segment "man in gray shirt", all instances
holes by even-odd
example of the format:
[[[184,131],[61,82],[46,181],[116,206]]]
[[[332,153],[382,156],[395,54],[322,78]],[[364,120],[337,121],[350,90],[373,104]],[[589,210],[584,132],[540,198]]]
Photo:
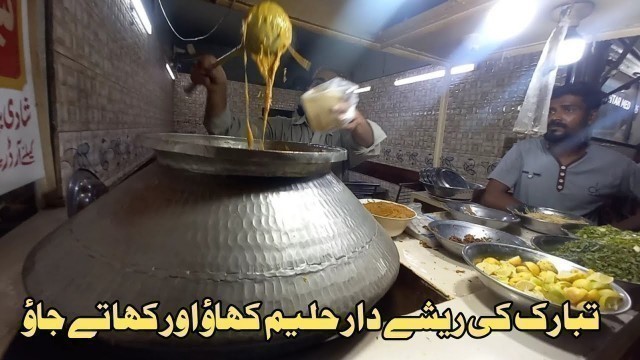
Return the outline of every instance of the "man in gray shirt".
[[[378,124],[366,119],[358,110],[352,121],[340,130],[330,133],[316,133],[309,127],[303,110],[299,106],[297,115],[292,119],[284,117],[269,117],[265,136],[265,140],[271,140],[319,144],[345,148],[348,152],[348,164],[341,164],[345,167],[353,167],[366,160],[380,155],[382,142],[387,136]],[[227,107],[227,78],[221,66],[211,70],[211,65],[216,61],[215,57],[208,55],[200,58],[191,73],[191,79],[194,84],[206,86],[207,96],[204,124],[209,134],[216,135],[239,137],[246,137],[246,119],[232,116]],[[309,88],[314,87],[337,76],[336,72],[326,69],[320,69],[315,73]],[[252,131],[256,139],[262,138],[262,118],[253,118],[251,122]],[[336,108],[335,111],[338,116],[342,115],[347,109]],[[334,169],[338,176],[344,169]]]
[[[598,145],[589,145],[590,127],[595,121],[604,95],[599,89],[586,84],[572,84],[555,88],[551,99],[547,132],[543,138],[533,138],[518,142],[504,157],[489,177],[489,182],[481,201],[484,205],[499,209],[505,209],[510,205],[524,203],[533,206],[548,207],[596,220],[599,208],[610,196],[619,195],[640,199],[640,166],[623,155]],[[613,225],[625,229],[640,230],[640,214]]]

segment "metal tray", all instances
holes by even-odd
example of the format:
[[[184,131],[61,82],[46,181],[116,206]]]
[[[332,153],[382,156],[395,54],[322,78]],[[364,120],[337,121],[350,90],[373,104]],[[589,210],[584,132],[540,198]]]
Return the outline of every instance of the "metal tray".
[[[538,220],[531,217],[527,216],[526,211],[537,212],[541,212],[547,214],[553,214],[563,216],[571,220],[581,220],[591,224],[588,219],[550,208],[530,206],[528,205],[521,205],[517,206],[511,206],[507,209],[513,214],[520,217],[522,226],[539,233],[551,235],[565,235],[565,233],[561,227],[570,223],[558,224]]]
[[[503,243],[526,247],[530,247],[526,242],[518,237],[511,234],[487,227],[462,221],[452,220],[438,220],[430,223],[428,227],[442,246],[454,255],[462,258],[462,251],[466,245],[449,240],[449,237],[454,235],[462,239],[466,234],[470,234],[477,238],[485,237],[493,240],[490,242]]]
[[[482,206],[476,203],[468,202],[447,201],[444,205],[445,208],[452,216],[456,220],[464,221],[500,230],[514,224],[518,224],[520,222],[520,218],[510,213]]]
[[[442,187],[437,185],[431,184],[421,181],[425,188],[431,195],[446,199],[459,200],[471,200],[473,196],[474,190],[479,190],[484,189],[484,186],[474,183],[469,183],[469,188],[458,188]]]
[[[520,247],[506,244],[488,243],[479,243],[466,246],[463,251],[463,259],[480,274],[479,278],[486,286],[502,297],[513,301],[524,307],[529,307],[534,304],[542,301],[534,297],[507,284],[502,283],[496,279],[488,275],[476,267],[476,263],[482,259],[488,257],[494,257],[500,260],[507,259],[512,257],[519,256],[525,261],[529,261],[536,262],[540,260],[549,260],[555,266],[558,271],[570,271],[574,269],[586,272],[588,269],[566,260],[555,256],[550,255],[538,250]],[[632,301],[628,293],[622,288],[614,282],[611,287],[622,296],[622,303],[619,309],[615,311],[600,310],[600,315],[614,315],[623,313],[632,308]],[[551,308],[562,309],[561,305],[549,302]]]
[[[537,249],[544,252],[554,256],[552,252],[563,244],[567,242],[573,241],[577,240],[577,237],[565,236],[541,235],[534,237],[531,241],[533,246]],[[624,289],[629,291],[636,290],[640,287],[640,283],[631,282],[617,279],[613,280],[620,285]]]

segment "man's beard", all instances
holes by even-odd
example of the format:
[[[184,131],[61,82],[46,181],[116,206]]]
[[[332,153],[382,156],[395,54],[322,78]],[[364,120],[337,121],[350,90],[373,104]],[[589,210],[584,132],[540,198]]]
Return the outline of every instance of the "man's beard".
[[[571,133],[566,131],[567,127],[563,123],[557,122],[551,122],[548,124],[548,128],[554,127],[558,127],[564,129],[565,131],[561,133],[557,134],[554,132],[549,130],[545,133],[544,138],[546,141],[552,144],[561,144],[564,149],[577,148],[583,146],[587,144],[590,138],[590,132],[588,128],[586,128],[577,133]]]
[[[563,142],[570,138],[572,135],[566,131],[558,134],[548,130],[544,135],[544,139],[550,143],[555,144]]]

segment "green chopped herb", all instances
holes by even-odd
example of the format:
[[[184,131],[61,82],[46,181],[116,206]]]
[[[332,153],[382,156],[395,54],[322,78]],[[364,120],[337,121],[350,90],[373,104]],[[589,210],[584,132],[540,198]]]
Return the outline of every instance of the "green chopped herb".
[[[552,254],[566,259],[593,270],[604,273],[616,279],[640,284],[640,233],[621,230],[608,225],[606,226],[591,226],[582,228],[575,234],[580,238],[566,243],[551,252]]]

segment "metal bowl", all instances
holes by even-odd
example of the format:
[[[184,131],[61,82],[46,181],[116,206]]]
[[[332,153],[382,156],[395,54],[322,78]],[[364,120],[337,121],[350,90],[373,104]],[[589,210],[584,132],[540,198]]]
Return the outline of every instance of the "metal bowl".
[[[576,236],[563,236],[543,235],[534,237],[531,241],[533,246],[543,252],[553,255],[553,252],[562,245],[567,242],[574,241],[578,239]],[[615,282],[619,284],[622,288],[628,291],[636,291],[640,287],[640,283],[630,282],[622,280],[616,279],[615,278]],[[598,269],[593,269],[596,271]]]
[[[524,205],[520,205],[516,206],[511,206],[507,209],[513,214],[520,217],[522,226],[539,233],[551,235],[564,235],[564,232],[561,227],[571,223],[558,224],[535,219],[527,215],[527,212],[539,212],[552,215],[558,215],[574,221],[584,221],[588,224],[591,224],[588,219],[564,212],[549,208]]]
[[[437,220],[432,222],[428,225],[429,229],[440,243],[446,249],[454,255],[462,257],[463,250],[467,245],[458,243],[448,239],[452,236],[456,236],[462,239],[465,235],[470,234],[477,238],[491,238],[490,242],[505,243],[519,246],[530,247],[525,241],[513,235],[491,228],[467,222],[454,220]]]
[[[463,259],[480,274],[479,278],[486,286],[499,295],[513,301],[521,306],[528,307],[542,301],[522,291],[501,282],[493,278],[477,268],[476,263],[487,257],[493,257],[500,260],[508,259],[512,257],[519,256],[525,261],[529,261],[536,262],[542,260],[549,260],[556,267],[558,271],[570,271],[574,269],[586,272],[588,269],[561,258],[547,254],[542,251],[505,244],[491,243],[479,243],[467,245],[463,251]],[[612,315],[624,313],[630,309],[632,305],[632,300],[628,294],[624,289],[614,282],[611,287],[622,296],[622,303],[619,309],[615,311],[600,310],[600,315]],[[550,302],[550,307],[559,309],[563,306]]]
[[[436,184],[443,187],[452,188],[468,188],[469,186],[468,182],[459,174],[451,169],[443,168],[436,168]]]
[[[470,202],[455,202],[451,201],[444,204],[445,209],[457,220],[470,222],[480,225],[489,227],[500,230],[505,228],[510,225],[519,223],[520,221],[519,217],[507,212],[502,211],[482,206],[478,204]]]
[[[577,232],[583,228],[592,225],[590,224],[566,224],[561,226],[561,231],[564,233],[562,234],[573,238],[578,238]]]
[[[566,242],[575,240],[575,238],[567,236],[547,235],[539,235],[532,238],[531,243],[533,247],[537,249],[546,253],[549,253],[555,250]]]
[[[426,190],[432,195],[438,197],[447,199],[460,200],[471,200],[473,196],[474,190],[479,190],[484,189],[484,186],[474,183],[468,183],[469,188],[460,188],[444,187],[436,185],[421,181]]]

